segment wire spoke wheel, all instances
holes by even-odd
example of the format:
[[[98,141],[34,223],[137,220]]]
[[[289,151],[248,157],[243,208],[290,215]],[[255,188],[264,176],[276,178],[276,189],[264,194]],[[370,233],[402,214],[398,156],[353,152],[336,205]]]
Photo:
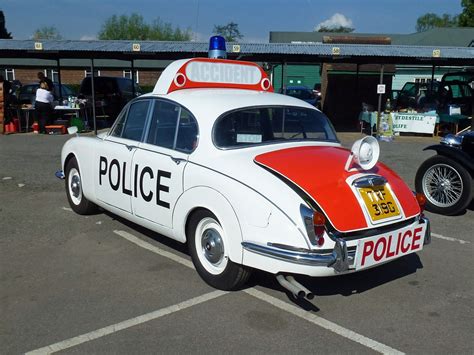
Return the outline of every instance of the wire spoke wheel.
[[[473,192],[473,183],[472,176],[460,162],[446,156],[441,155],[437,155],[428,159],[421,164],[416,174],[415,181],[416,191],[424,194],[427,200],[426,205],[426,210],[447,215],[453,215],[465,210],[472,200]]]
[[[434,165],[426,171],[423,177],[423,192],[429,201],[436,206],[442,207],[446,207],[454,205],[461,199],[463,188],[463,183],[460,174],[450,166],[445,164],[437,164]]]

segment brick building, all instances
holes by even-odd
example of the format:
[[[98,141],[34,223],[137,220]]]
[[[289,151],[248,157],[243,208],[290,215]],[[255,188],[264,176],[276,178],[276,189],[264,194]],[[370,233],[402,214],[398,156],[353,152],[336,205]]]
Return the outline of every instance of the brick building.
[[[59,82],[59,75],[62,83],[78,87],[84,78],[91,75],[91,68],[89,60],[61,60],[59,68],[56,61],[21,60],[16,65],[12,65],[11,61],[6,61],[0,58],[0,74],[10,81],[18,81],[23,84],[38,82],[37,73],[41,71],[54,82]],[[154,61],[139,62],[134,67],[134,76],[136,83],[140,85],[146,91],[150,90],[155,84],[161,73],[170,61],[162,61],[156,60]],[[104,60],[96,60],[94,67],[96,76],[104,76],[132,78],[132,70],[129,63],[122,61]]]

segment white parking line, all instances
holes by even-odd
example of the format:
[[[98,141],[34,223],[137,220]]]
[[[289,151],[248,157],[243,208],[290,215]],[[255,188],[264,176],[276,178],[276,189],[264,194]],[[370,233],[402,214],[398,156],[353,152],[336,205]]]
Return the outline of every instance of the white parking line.
[[[468,241],[463,240],[455,238],[449,237],[444,236],[439,234],[433,233],[431,233],[431,236],[436,238],[445,240],[453,242],[458,242],[461,244],[470,244],[470,242]]]
[[[244,291],[248,294],[296,316],[353,341],[379,352],[385,354],[403,354],[402,352],[359,334],[320,317],[271,296],[252,288]],[[166,257],[190,268],[194,269],[194,265],[189,261],[172,253],[165,251],[125,231],[114,230],[114,233],[141,247],[158,254]]]
[[[404,354],[404,353],[362,335],[340,326],[334,323],[286,302],[280,300],[265,293],[252,288],[244,291],[244,292],[257,298],[298,317],[306,320],[325,329],[351,340],[383,354]]]
[[[194,270],[194,266],[192,262],[174,254],[161,249],[133,235],[125,231],[119,230],[114,230],[113,232],[118,235],[135,244],[143,248],[170,259],[183,265]]]
[[[67,349],[114,333],[149,321],[154,320],[159,318],[179,311],[205,302],[216,298],[226,294],[228,292],[217,290],[191,299],[159,310],[155,311],[115,324],[81,335],[62,341],[56,343],[51,345],[27,352],[26,355],[30,355],[49,354]]]

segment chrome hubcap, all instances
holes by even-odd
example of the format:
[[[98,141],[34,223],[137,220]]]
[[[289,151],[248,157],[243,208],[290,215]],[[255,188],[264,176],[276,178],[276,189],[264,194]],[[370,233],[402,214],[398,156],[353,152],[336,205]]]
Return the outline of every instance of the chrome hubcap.
[[[74,197],[78,198],[81,192],[80,179],[80,177],[76,175],[74,175],[71,180],[71,191]]]
[[[68,176],[68,193],[71,200],[74,205],[78,205],[81,203],[82,199],[82,191],[81,178],[79,172],[76,168],[73,168],[69,171]]]
[[[445,164],[438,164],[429,168],[425,173],[423,177],[423,191],[428,200],[434,205],[440,207],[447,207],[452,206],[460,200],[463,190],[463,184],[462,179],[458,172],[450,166]]]
[[[224,249],[222,239],[220,235],[216,230],[212,229],[206,229],[203,234],[201,241],[202,249],[205,257],[209,262],[213,264],[217,264],[223,259],[224,255]]]

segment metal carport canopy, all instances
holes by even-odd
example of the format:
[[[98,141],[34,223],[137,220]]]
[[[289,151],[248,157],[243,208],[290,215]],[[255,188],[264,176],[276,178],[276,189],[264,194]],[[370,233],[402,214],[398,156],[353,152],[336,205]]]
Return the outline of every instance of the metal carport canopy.
[[[466,66],[474,66],[474,47],[442,47],[398,45],[335,44],[307,43],[227,43],[228,58],[254,61],[300,63],[328,62],[364,64],[417,64],[441,66],[451,65]],[[0,40],[0,58],[13,58],[62,59],[70,58],[85,59],[117,59],[121,60],[156,59],[170,60],[193,57],[207,57],[208,43],[196,42],[124,41],[104,41],[52,40],[37,41],[31,40]]]

